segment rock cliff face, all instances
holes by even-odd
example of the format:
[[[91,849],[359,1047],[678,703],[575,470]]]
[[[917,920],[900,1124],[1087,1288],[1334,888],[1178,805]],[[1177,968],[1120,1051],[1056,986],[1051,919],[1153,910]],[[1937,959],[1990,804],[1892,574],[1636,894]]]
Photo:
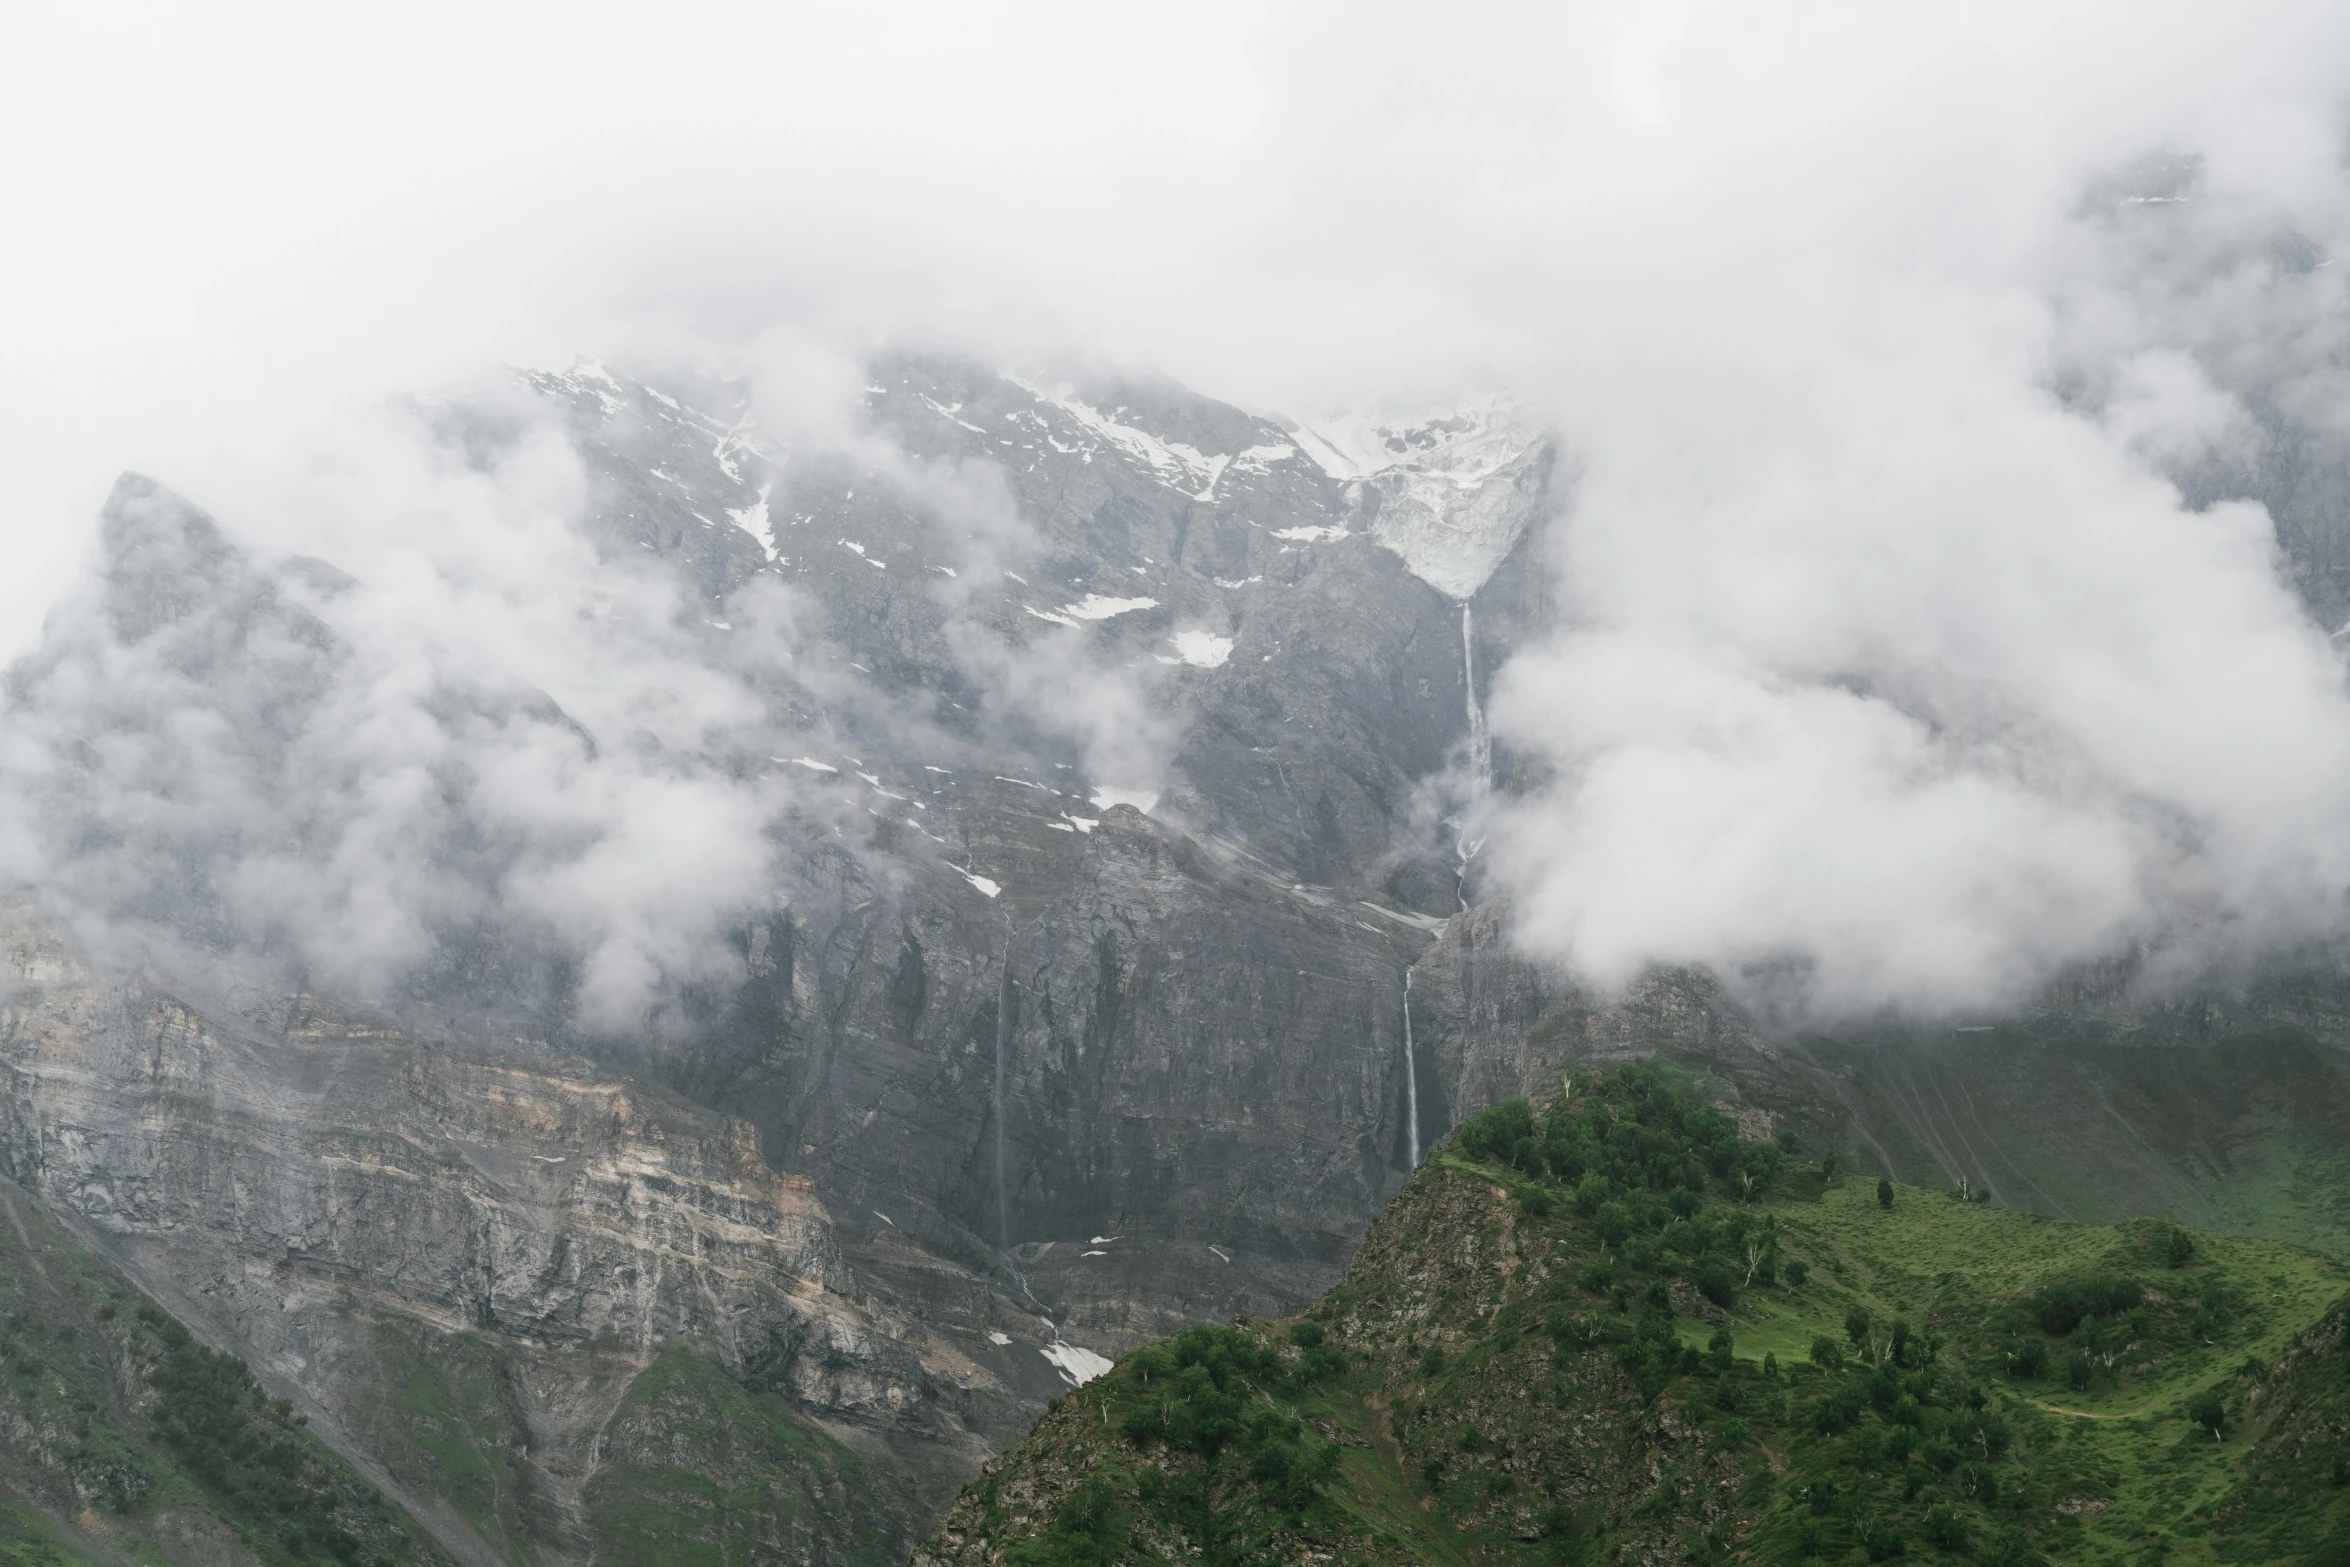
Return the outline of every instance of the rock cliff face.
[[[1327,1286],[1411,1163],[1403,979],[1461,899],[1463,859],[1442,819],[1500,636],[1538,612],[1522,536],[1549,496],[1549,449],[1499,416],[1354,431],[1351,457],[1309,461],[1296,433],[1161,384],[1049,389],[955,364],[905,360],[877,366],[867,449],[770,453],[747,427],[595,368],[533,379],[583,460],[595,545],[685,585],[661,642],[672,668],[733,683],[735,727],[657,764],[766,791],[771,891],[728,935],[731,959],[667,983],[643,1027],[613,1028],[583,1000],[578,951],[510,891],[545,846],[498,802],[496,764],[518,758],[563,779],[664,742],[595,729],[507,670],[442,664],[395,690],[349,617],[357,583],[326,562],[252,559],[211,519],[153,482],[127,478],[107,510],[105,573],[8,683],[26,822],[47,847],[44,877],[9,906],[0,1165],[205,1335],[239,1350],[467,1561],[649,1561],[655,1535],[732,1544],[760,1559],[880,1559],[910,1542],[967,1474],[1104,1355],[1197,1320],[1295,1308]],[[388,985],[342,962],[383,934],[332,867],[381,839],[411,860],[366,886],[421,893],[423,946]],[[517,435],[512,412],[442,405],[428,415],[450,450],[487,464]],[[790,654],[761,664],[736,632],[786,603]],[[435,784],[387,816],[365,780],[407,770]],[[382,750],[386,702],[409,730]],[[1452,596],[1493,584],[1488,615]]]
[[[742,1388],[777,1398],[839,1466],[860,1463],[904,1490],[863,1496],[815,1560],[859,1534],[885,1541],[913,1521],[939,1480],[1020,1428],[1022,1402],[1009,1381],[901,1317],[858,1299],[828,1214],[805,1177],[781,1176],[760,1158],[749,1126],[544,1048],[416,1036],[384,1019],[334,1011],[308,996],[232,990],[151,972],[104,980],[83,966],[53,927],[18,907],[6,923],[9,997],[0,1036],[9,1074],[0,1168],[82,1228],[180,1315],[240,1350],[323,1413],[322,1427],[432,1497],[446,1492],[451,1455],[425,1452],[437,1439],[502,1472],[479,1517],[455,1503],[437,1519],[458,1550],[582,1560],[597,1552],[592,1491],[629,1435],[640,1382],[670,1345],[689,1345]],[[378,1406],[452,1356],[468,1361],[496,1391],[493,1416],[428,1434]],[[805,1465],[768,1483],[815,1485],[824,1465]]]

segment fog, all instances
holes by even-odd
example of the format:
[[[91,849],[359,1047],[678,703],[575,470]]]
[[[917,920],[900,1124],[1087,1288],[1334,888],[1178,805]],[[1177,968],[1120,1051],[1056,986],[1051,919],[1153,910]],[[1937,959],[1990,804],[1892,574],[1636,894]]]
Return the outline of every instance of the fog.
[[[586,353],[742,380],[780,441],[843,440],[860,357],[880,342],[940,342],[1001,361],[1148,365],[1250,408],[1508,391],[1561,434],[1578,480],[1543,539],[1566,624],[1498,674],[1491,719],[1521,781],[1480,829],[1526,950],[1606,986],[1657,962],[1699,962],[1798,1009],[1956,1011],[2010,1005],[2069,963],[2138,950],[2183,970],[2335,930],[2350,880],[2350,714],[2339,651],[2281,575],[2271,518],[2218,480],[2260,470],[2278,428],[2340,436],[2346,35],[2339,6],[1991,5],[1929,11],[1804,4],[1218,8],[413,6],[356,21],[291,7],[90,7],[0,21],[0,112],[16,241],[0,254],[2,647],[23,651],[91,554],[96,509],[122,468],[154,473],[260,551],[334,558],[362,585],[334,614],[358,694],[418,690],[458,668],[549,693],[592,734],[657,722],[650,757],[702,756],[763,737],[772,717],[675,647],[581,634],[580,597],[659,592],[560,542],[579,490],[560,452],[528,446],[490,478],[441,471],[383,412],[387,397]],[[599,953],[616,1018],[759,898],[758,825],[792,802],[693,766],[571,757],[536,734],[503,815],[555,827],[498,893]],[[413,887],[403,806],[351,811],[334,840],[369,866],[323,883],[248,875],[246,914],[395,962],[465,889]],[[1049,660],[1001,664],[992,689],[1006,709],[1066,714],[1103,769],[1146,771],[1165,750],[1126,685]],[[975,475],[913,474],[958,516],[1016,558],[1021,536]],[[444,740],[368,733],[331,750],[388,788]],[[18,873],[52,875],[24,830]]]

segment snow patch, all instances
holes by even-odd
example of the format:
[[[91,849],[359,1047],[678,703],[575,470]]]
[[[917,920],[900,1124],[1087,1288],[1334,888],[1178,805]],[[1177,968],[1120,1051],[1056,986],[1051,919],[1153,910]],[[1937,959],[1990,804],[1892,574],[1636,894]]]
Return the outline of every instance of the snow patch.
[[[837,767],[813,759],[802,757],[785,758],[777,757],[770,760],[785,762],[817,772],[833,774],[839,771]]]
[[[848,549],[869,564],[886,571],[886,563],[868,556],[864,546],[859,542],[843,539],[836,541],[843,547]]]
[[[1061,607],[1060,614],[1088,621],[1105,620],[1119,615],[1156,607],[1160,601],[1150,597],[1116,598],[1090,593],[1082,599]]]
[[[1234,470],[1263,472],[1273,463],[1286,460],[1298,455],[1295,446],[1284,443],[1251,447],[1240,453],[1233,461]]]
[[[750,506],[742,508],[729,508],[726,513],[732,521],[759,542],[767,558],[771,561],[776,560],[778,551],[769,510],[769,498],[772,491],[772,483],[761,487],[756,501]]]
[[[1316,542],[1341,540],[1352,536],[1351,530],[1336,526],[1302,526],[1272,531],[1272,537],[1284,540],[1302,542]]]
[[[961,868],[949,867],[983,895],[991,899],[998,897],[1001,890],[1000,884],[990,878],[974,874]]]
[[[1008,1335],[998,1331],[990,1330],[985,1335],[989,1342],[999,1347],[1009,1346],[1012,1341]]]
[[[1080,1387],[1112,1370],[1114,1363],[1109,1359],[1087,1349],[1058,1340],[1042,1349],[1043,1355],[1072,1387]]]
[[[1146,791],[1102,786],[1096,788],[1090,798],[1093,805],[1104,810],[1119,805],[1130,805],[1146,814],[1155,807],[1159,794],[1156,790]]]
[[[1195,630],[1176,633],[1171,640],[1182,663],[1203,668],[1217,668],[1227,663],[1235,644],[1233,638],[1204,631]]]
[[[1165,441],[1080,401],[1070,390],[1052,391],[1014,376],[1006,376],[1011,383],[1064,415],[1133,461],[1150,470],[1156,480],[1195,500],[1212,500],[1217,481],[1234,459],[1231,455],[1210,456],[1184,443]]]
[[[1401,415],[1338,412],[1306,423],[1297,431],[1300,445],[1332,478],[1377,488],[1382,500],[1370,529],[1375,542],[1397,554],[1413,574],[1457,601],[1474,596],[1516,545],[1531,519],[1540,488],[1540,433],[1521,421],[1508,398],[1486,398],[1448,407]]]
[[[988,433],[980,427],[958,416],[962,403],[942,404],[925,394],[917,394],[921,401],[948,420],[974,433],[983,434]]]

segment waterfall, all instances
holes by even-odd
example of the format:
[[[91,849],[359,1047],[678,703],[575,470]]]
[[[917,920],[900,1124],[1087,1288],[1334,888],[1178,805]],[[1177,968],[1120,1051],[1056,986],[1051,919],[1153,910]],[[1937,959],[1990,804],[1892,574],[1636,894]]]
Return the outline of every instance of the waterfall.
[[[1420,1161],[1416,1075],[1410,1007],[1413,966],[1407,966],[1404,978],[1403,1028],[1406,1071],[1408,1144],[1409,1164],[1415,1171]]]
[[[1009,1041],[1016,998],[1012,977],[1011,947],[1008,941],[999,987],[996,1029],[993,1110],[995,1125],[994,1172],[1000,1248],[1008,1254],[1010,1250],[1005,1179],[1006,1145],[1005,1084]]]
[[[1477,690],[1474,657],[1472,608],[1465,600],[1462,604],[1462,634],[1464,654],[1464,678],[1473,797],[1481,798],[1491,786],[1491,745],[1484,714]]]
[[[1473,612],[1468,600],[1461,601],[1461,621],[1470,772],[1469,801],[1457,820],[1456,847],[1458,862],[1456,877],[1456,900],[1464,912],[1469,908],[1464,891],[1470,864],[1481,848],[1483,840],[1469,838],[1466,830],[1476,817],[1477,808],[1491,787],[1491,742],[1476,685],[1474,650]]]

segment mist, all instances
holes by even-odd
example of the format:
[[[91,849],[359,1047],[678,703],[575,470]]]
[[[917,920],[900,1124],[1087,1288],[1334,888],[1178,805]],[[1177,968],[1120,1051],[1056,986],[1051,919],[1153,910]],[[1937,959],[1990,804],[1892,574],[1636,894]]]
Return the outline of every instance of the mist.
[[[2338,6],[1976,6],[1938,15],[1840,4],[1549,7],[1204,7],[1145,17],[1070,6],[810,8],[415,7],[361,24],[286,7],[94,9],[7,21],[5,124],[23,242],[0,259],[0,468],[12,568],[0,586],[0,647],[31,649],[49,605],[78,595],[114,475],[135,467],[206,508],[263,564],[317,555],[358,584],[310,605],[343,648],[315,754],[275,782],[206,796],[255,831],[318,799],[335,820],[285,834],[327,877],[260,854],[220,894],[363,989],[415,958],[434,923],[502,910],[594,953],[599,1015],[624,1020],[668,977],[726,970],[721,933],[767,895],[767,833],[806,793],[721,763],[791,743],[759,682],[817,679],[783,594],[740,608],[769,661],[714,665],[673,585],[595,559],[574,534],[583,481],[552,436],[521,439],[490,474],[452,468],[387,400],[586,354],[736,385],[778,450],[845,446],[945,517],[983,570],[1017,569],[1024,538],[981,472],[939,473],[857,442],[858,366],[883,344],[939,344],[1005,364],[1152,366],[1249,409],[1288,410],[1505,392],[1560,438],[1576,477],[1541,539],[1562,625],[1497,673],[1490,718],[1516,778],[1476,827],[1525,951],[1604,989],[1659,963],[1695,963],[1796,1012],[1966,1012],[2012,1005],[2072,963],[2145,952],[2175,975],[2338,931],[2350,878],[2350,706],[2338,644],[2281,566],[2274,517],[2246,495],[2279,441],[2340,439],[2346,43]],[[1143,785],[1168,748],[1140,676],[958,642],[1000,715],[1062,725],[1097,774]],[[433,791],[399,787],[462,760],[475,810],[521,834],[495,880],[435,880],[414,850],[441,832]],[[521,706],[472,737],[380,728],[458,670],[549,698],[598,748]],[[41,828],[18,824],[11,872],[120,909],[124,887],[62,885]],[[92,647],[86,687],[178,698]],[[150,783],[107,809],[128,822],[168,793]]]

